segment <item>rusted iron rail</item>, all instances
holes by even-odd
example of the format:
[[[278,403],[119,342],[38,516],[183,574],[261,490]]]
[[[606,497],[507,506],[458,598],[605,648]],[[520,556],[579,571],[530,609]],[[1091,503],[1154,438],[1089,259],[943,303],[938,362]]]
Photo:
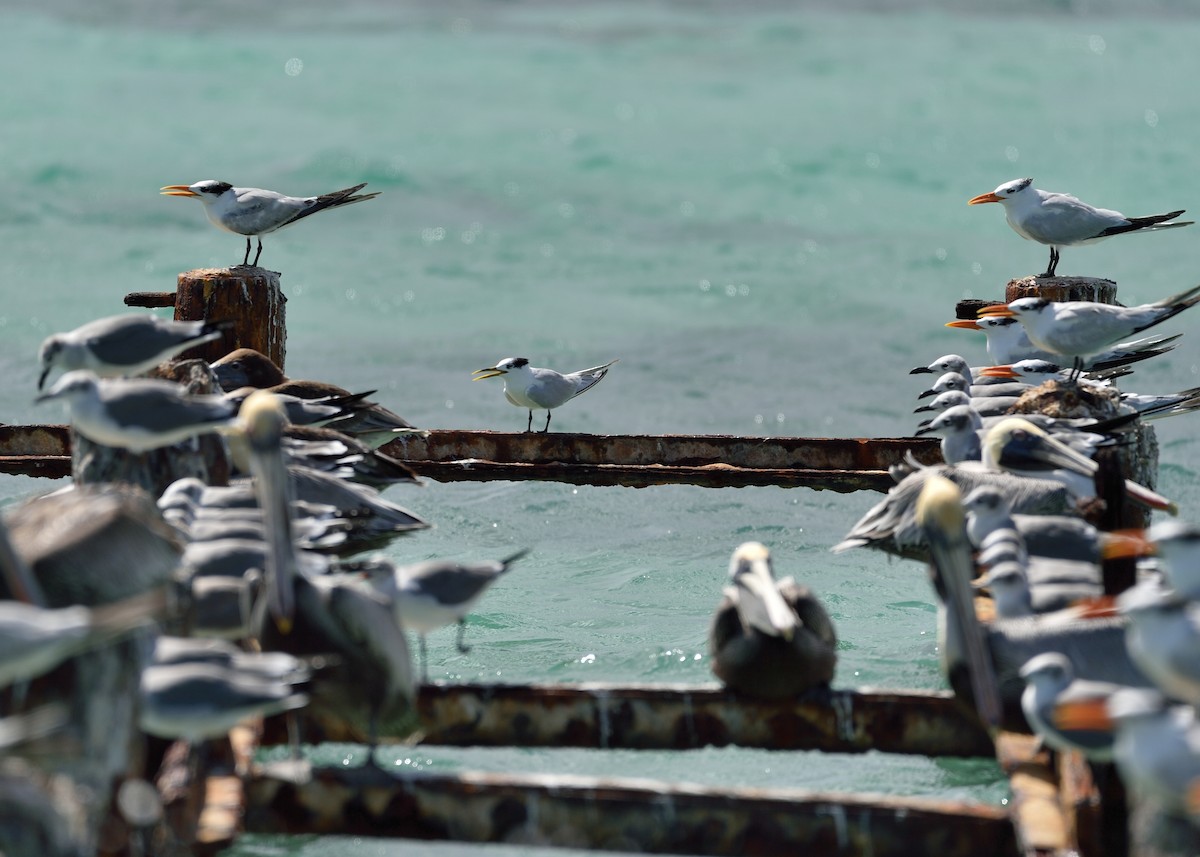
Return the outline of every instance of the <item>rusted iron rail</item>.
[[[580,747],[604,749],[679,750],[731,745],[778,750],[814,750],[843,753],[881,752],[962,757],[992,757],[996,750],[978,718],[946,691],[842,690],[815,692],[795,701],[758,701],[708,685],[623,685],[587,683],[575,685],[541,684],[502,685],[480,684],[423,684],[418,699],[420,742],[437,745],[540,747]],[[324,740],[354,741],[350,731],[326,721],[318,725]],[[269,722],[266,740],[284,741],[278,718]]]
[[[461,481],[541,479],[579,484],[641,486],[684,483],[713,487],[767,486],[804,487],[842,491],[872,490],[885,491],[894,483],[886,469],[910,451],[921,461],[931,463],[941,459],[936,440],[914,438],[844,438],[746,437],[719,435],[599,435],[568,433],[505,433],[481,431],[439,430],[407,435],[382,448],[426,477],[439,481]]]
[[[449,430],[415,432],[385,446],[382,451],[402,460],[415,471],[436,481],[548,480],[579,484],[643,487],[664,484],[692,484],[711,487],[778,486],[849,491],[866,490],[886,491],[894,483],[886,469],[910,452],[925,464],[941,460],[936,441],[920,438],[755,438],[715,435],[667,435],[657,436],[515,433]],[[70,476],[70,438],[66,425],[14,425],[0,427],[0,472],[54,478]]]
[[[246,831],[261,833],[328,833],[561,846],[590,849],[712,855],[840,854],[882,857],[918,854],[1016,855],[1012,826],[1004,809],[962,802],[823,793],[803,790],[720,789],[645,780],[465,772],[451,775],[416,772],[395,774],[375,768],[336,768],[315,769],[311,781],[299,785],[257,769],[247,781]]]
[[[611,685],[486,685],[423,685],[419,700],[423,744],[579,747],[634,749],[687,749],[734,744],[745,747],[854,753],[873,751],[939,756],[993,756],[992,742],[976,717],[961,706],[949,692],[837,690],[786,702],[753,700],[711,686]]]

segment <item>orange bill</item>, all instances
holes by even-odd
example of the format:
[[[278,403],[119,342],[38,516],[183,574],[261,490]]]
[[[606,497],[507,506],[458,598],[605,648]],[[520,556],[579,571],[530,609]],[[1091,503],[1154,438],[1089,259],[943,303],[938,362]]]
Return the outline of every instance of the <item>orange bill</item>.
[[[1062,730],[1087,730],[1109,732],[1113,731],[1113,722],[1108,715],[1104,698],[1064,702],[1055,706],[1051,718],[1054,726]]]

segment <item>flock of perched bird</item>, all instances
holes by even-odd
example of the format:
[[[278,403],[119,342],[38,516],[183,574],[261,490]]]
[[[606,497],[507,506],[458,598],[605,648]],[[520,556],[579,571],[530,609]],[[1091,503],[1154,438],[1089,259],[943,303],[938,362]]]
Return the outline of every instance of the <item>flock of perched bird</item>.
[[[487,589],[526,552],[493,562],[431,561],[403,567],[358,554],[428,526],[419,516],[382,497],[381,490],[416,478],[378,447],[416,428],[367,396],[321,382],[290,379],[264,355],[243,348],[200,368],[209,392],[197,393],[167,379],[135,377],[226,331],[220,322],[175,322],[147,315],[120,315],[48,337],[41,347],[40,391],[55,371],[63,373],[38,399],[65,401],[76,434],[96,444],[137,454],[215,434],[226,440],[235,478],[220,487],[186,476],[165,487],[156,505],[182,547],[178,567],[137,584],[90,580],[91,603],[56,603],[57,582],[41,579],[0,544],[0,579],[11,598],[0,602],[0,688],[17,688],[85,651],[140,631],[152,642],[140,666],[139,724],[148,735],[199,742],[224,734],[245,716],[318,708],[354,726],[373,749],[380,737],[412,731],[415,682],[405,631],[417,632],[426,678],[425,634],[457,622],[460,650],[466,617]],[[940,375],[920,410],[936,414],[917,431],[941,436],[944,465],[898,467],[897,484],[834,549],[866,546],[932,560],[944,621],[942,653],[950,683],[971,696],[984,719],[993,724],[1024,718],[1050,745],[1116,760],[1123,776],[1148,784],[1169,812],[1200,819],[1200,726],[1175,703],[1200,704],[1200,617],[1190,605],[1200,532],[1176,525],[1142,534],[1104,534],[1076,513],[1095,498],[1098,477],[1114,484],[1093,455],[1118,443],[1142,421],[1200,409],[1200,388],[1160,397],[1121,393],[1113,383],[1137,362],[1170,351],[1174,337],[1131,338],[1200,302],[1199,287],[1159,302],[1133,307],[1027,298],[985,310],[977,321],[951,323],[984,331],[993,366],[973,368],[954,354],[912,371]],[[790,580],[775,580],[768,547],[751,541],[733,551],[728,584],[710,627],[711,669],[728,688],[766,698],[790,698],[831,683],[836,665],[837,631],[814,593]],[[1177,214],[1128,219],[1020,180],[970,201],[1003,203],[1018,234],[1051,245],[1050,275],[1056,270],[1059,248],[1141,229],[1169,228]],[[163,193],[200,199],[214,225],[246,237],[245,265],[253,238],[274,232],[317,212],[371,199],[360,185],[310,199],[207,181],[165,187]],[[594,387],[616,361],[568,375],[532,367],[526,358],[507,358],[474,373],[476,380],[500,377],[513,406],[547,413]],[[1010,416],[1020,397],[1045,379],[1098,404],[1102,417]],[[1104,558],[1145,552],[1155,545],[1162,559],[1116,606],[1102,606]],[[0,748],[22,744],[62,725],[43,711],[23,711],[0,721]],[[984,629],[976,622],[972,586],[976,562],[987,571],[974,585],[991,591],[997,619]],[[1174,504],[1147,487],[1117,479],[1128,498],[1175,513]]]
[[[1129,307],[1084,301],[1057,302],[1033,296],[982,308],[977,319],[949,322],[949,326],[984,332],[991,365],[971,367],[961,355],[946,355],[911,372],[938,376],[915,411],[934,414],[916,432],[939,437],[944,464],[924,467],[913,460],[892,470],[897,484],[854,525],[833,551],[867,547],[929,562],[939,605],[939,651],[944,673],[959,695],[971,700],[987,724],[1017,729],[1027,726],[1051,749],[1079,751],[1095,763],[1114,762],[1134,809],[1152,820],[1138,829],[1158,837],[1200,826],[1200,648],[1200,529],[1169,518],[1148,530],[1103,531],[1084,518],[1102,519],[1107,503],[1127,501],[1177,516],[1177,504],[1121,474],[1114,454],[1136,442],[1139,423],[1200,410],[1200,387],[1164,395],[1131,394],[1116,388],[1138,362],[1169,352],[1177,338],[1142,334],[1200,302],[1200,286],[1153,303]],[[1066,231],[1091,218],[1093,240],[1137,228],[1156,228],[1183,212],[1116,223],[1119,214],[1093,209],[1068,196],[1042,193],[1020,179],[970,201],[1005,203],[1010,223],[1020,235],[1054,245],[1086,243],[1079,235],[1068,241]],[[1138,558],[1133,584],[1114,598],[1106,581],[1105,565]],[[975,594],[989,593],[994,619],[978,622]],[[1055,248],[1048,275],[1059,259]],[[1096,221],[1111,221],[1097,232]]]

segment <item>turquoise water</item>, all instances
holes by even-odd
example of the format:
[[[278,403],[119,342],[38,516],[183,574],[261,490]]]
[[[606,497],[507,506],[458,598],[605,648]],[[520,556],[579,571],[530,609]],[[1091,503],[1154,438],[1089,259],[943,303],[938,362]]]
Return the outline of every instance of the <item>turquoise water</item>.
[[[308,195],[367,181],[382,197],[266,237],[263,264],[282,272],[289,311],[288,373],[367,390],[421,427],[523,429],[525,414],[504,402],[499,385],[471,384],[470,371],[510,355],[567,371],[620,358],[606,382],[555,414],[559,431],[867,436],[908,435],[921,382],[906,370],[953,350],[983,362],[982,340],[943,327],[959,297],[999,297],[1008,278],[1044,270],[1046,248],[1016,238],[996,207],[968,208],[965,200],[1016,176],[1136,215],[1199,205],[1193,168],[1200,109],[1193,85],[1200,21],[1162,5],[1128,16],[1059,9],[992,17],[983,6],[958,15],[918,4],[874,12],[772,5],[459,3],[443,4],[95,4],[65,1],[4,9],[0,215],[1,418],[7,422],[60,421],[61,411],[33,407],[37,345],[47,333],[120,311],[124,293],[170,289],[177,271],[241,261],[242,240],[211,228],[194,202],[158,196],[159,186],[211,178]],[[826,551],[877,497],[776,489],[592,488],[533,483],[433,484],[388,493],[437,525],[387,551],[398,562],[434,556],[489,557],[530,545],[535,552],[485,598],[469,627],[470,654],[457,654],[450,630],[430,638],[433,676],[446,681],[707,681],[705,633],[734,546],[753,537],[773,547],[778,572],[805,579],[829,604],[842,639],[838,685],[938,687],[932,596],[921,567],[860,552],[834,556]],[[539,771],[1004,800],[1005,783],[991,763],[714,750],[675,754],[427,749],[397,749],[396,761],[434,770]],[[1064,250],[1060,273],[1112,277],[1125,303],[1152,301],[1197,282],[1200,231],[1186,230]],[[469,854],[484,850],[456,845],[249,838],[230,854]],[[1159,424],[1164,493],[1196,509],[1197,424],[1189,417]],[[1200,336],[1189,334],[1174,353],[1140,369],[1128,389],[1163,393],[1200,384]],[[14,501],[55,484],[5,477],[0,496]],[[1170,330],[1187,331],[1200,321],[1183,315]]]

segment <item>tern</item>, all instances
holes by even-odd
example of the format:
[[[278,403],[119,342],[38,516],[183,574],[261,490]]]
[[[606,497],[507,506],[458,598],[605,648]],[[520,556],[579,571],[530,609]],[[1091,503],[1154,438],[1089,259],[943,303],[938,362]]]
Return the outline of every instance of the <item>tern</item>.
[[[1048,651],[1060,651],[1069,656],[1081,678],[1145,687],[1147,681],[1126,653],[1124,621],[1119,617],[1090,618],[1088,611],[1072,609],[1037,616],[995,621],[985,628],[977,621],[969,581],[974,572],[958,488],[935,476],[926,480],[915,515],[929,545],[934,586],[939,598],[939,646],[947,679],[959,695],[971,694],[985,724],[999,723],[1002,702],[1005,724],[1020,722],[1015,712],[1025,685],[1018,672],[1031,658]]]
[[[709,640],[712,670],[726,687],[747,695],[770,699],[793,698],[815,687],[828,687],[833,678],[836,662],[837,637],[831,618],[815,595],[789,577],[776,582],[769,548],[758,542],[745,542],[735,550],[730,561],[729,582],[710,626]]]
[[[1055,302],[1038,297],[1021,298],[1006,305],[1002,304],[985,307],[979,310],[980,317],[1016,317],[1025,328],[1031,341],[1038,347],[1056,354],[1073,358],[1076,372],[1080,371],[1087,359],[1134,334],[1163,322],[1200,302],[1200,286],[1196,286],[1154,303],[1128,307],[1088,301]]]
[[[252,264],[257,267],[262,248],[261,236],[291,225],[301,219],[321,211],[375,198],[380,193],[356,194],[366,183],[314,197],[303,198],[287,196],[273,191],[257,188],[237,188],[226,182],[214,180],[205,180],[189,185],[172,185],[161,188],[162,195],[197,198],[203,203],[209,220],[220,229],[246,236],[246,251],[242,265]],[[253,263],[248,263],[252,236],[258,239],[257,251]]]
[[[1126,642],[1130,657],[1162,691],[1173,698],[1195,705],[1200,704],[1200,606],[1171,591],[1149,582],[1141,582],[1117,596],[1117,607],[1129,620]]]
[[[1035,346],[1030,340],[1024,326],[1014,317],[986,316],[972,320],[959,319],[945,323],[946,327],[962,329],[980,330],[985,334],[987,351],[994,364],[1003,365],[1026,359],[1042,359],[1051,360],[1057,356]],[[1176,347],[1174,343],[1182,334],[1177,334],[1170,336],[1150,336],[1131,341],[1117,343],[1111,348],[1085,361],[1085,369],[1110,369],[1147,359],[1168,352]]]
[[[471,651],[463,642],[467,616],[486,591],[520,559],[527,555],[529,549],[523,549],[501,560],[470,563],[436,560],[395,568],[389,573],[369,578],[374,586],[391,600],[397,621],[403,628],[417,632],[424,680],[428,681],[425,637],[428,633],[455,622],[458,626],[456,644],[459,651],[465,653]]]
[[[217,395],[189,395],[176,383],[153,379],[101,379],[88,370],[74,370],[65,374],[46,392],[36,398],[37,403],[60,398],[68,404],[72,424],[78,432],[96,443],[140,453],[182,441],[202,434],[223,430],[231,426],[237,415],[237,408]]]
[[[506,399],[515,406],[528,409],[529,415],[526,432],[532,431],[533,410],[547,410],[546,424],[541,433],[548,432],[552,411],[592,388],[602,380],[617,359],[603,365],[564,375],[550,369],[531,367],[527,358],[520,357],[503,358],[494,366],[476,370],[473,374],[476,381],[499,377],[504,377],[504,390]]]
[[[1112,683],[1077,679],[1071,659],[1060,652],[1047,652],[1030,659],[1020,670],[1020,675],[1027,683],[1021,698],[1022,709],[1031,728],[1048,746],[1060,751],[1077,751],[1094,761],[1111,761],[1113,754],[1114,737],[1110,730],[1094,729],[1072,729],[1059,725],[1060,719],[1069,722],[1071,707],[1106,701],[1122,686]]]
[[[976,547],[982,546],[989,534],[1004,529],[1015,529],[1020,535],[1026,549],[1030,555],[1097,563],[1108,558],[1114,558],[1125,555],[1119,551],[1134,548],[1139,541],[1128,534],[1106,533],[1079,517],[1055,515],[1028,515],[1011,513],[1009,501],[992,486],[980,486],[962,500],[967,513],[968,536]]]
[[[965,461],[979,461],[981,457],[981,441],[979,433],[983,425],[980,415],[968,404],[959,404],[944,410],[927,425],[918,429],[914,435],[934,434],[942,438],[940,446],[943,459],[947,464],[955,464]]]
[[[138,628],[149,624],[165,612],[165,595],[158,590],[113,604],[89,609],[81,606],[46,609],[15,601],[0,601],[0,688],[44,674],[66,659],[111,642]]]
[[[227,322],[189,321],[172,321],[149,314],[125,314],[94,320],[71,331],[52,334],[41,343],[39,354],[42,371],[38,381],[38,390],[42,389],[49,374],[55,367],[65,371],[89,369],[101,377],[131,376],[144,372],[190,348],[220,339],[232,324]]]
[[[196,742],[226,735],[238,723],[250,716],[268,716],[307,706],[309,699],[307,695],[296,691],[292,679],[274,678],[252,668],[242,668],[239,663],[221,664],[213,662],[184,661],[147,666],[141,673],[139,724],[142,731],[158,737]]]
[[[1142,687],[1119,688],[1107,698],[1081,702],[1059,713],[1056,719],[1061,726],[1074,729],[1114,731],[1113,756],[1127,793],[1139,803],[1147,801],[1176,816],[1196,819],[1200,792],[1200,727],[1190,706],[1172,705],[1158,690]],[[1157,853],[1153,849],[1136,853]]]
[[[1095,208],[1068,194],[1042,191],[1032,186],[1032,178],[1022,178],[1002,184],[993,191],[975,196],[967,204],[999,203],[1003,205],[1009,226],[1021,237],[1050,246],[1050,259],[1048,269],[1038,277],[1054,277],[1059,259],[1059,247],[1090,244],[1115,235],[1138,231],[1154,231],[1191,225],[1191,222],[1171,222],[1186,210],[1139,217],[1128,217],[1114,210]]]

